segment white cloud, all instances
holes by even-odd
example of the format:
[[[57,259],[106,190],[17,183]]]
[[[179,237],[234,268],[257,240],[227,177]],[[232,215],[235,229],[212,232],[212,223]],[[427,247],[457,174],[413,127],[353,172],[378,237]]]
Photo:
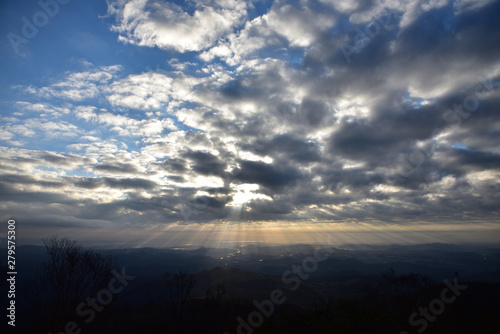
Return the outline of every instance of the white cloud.
[[[0,136],[0,140],[7,140],[11,139],[14,135],[10,132],[8,131],[6,126],[4,125],[1,126]]]
[[[86,121],[90,121],[95,120],[97,119],[97,115],[95,111],[97,108],[93,106],[77,106],[74,111],[77,118],[83,119]]]
[[[131,75],[127,78],[116,81],[104,89],[107,95],[108,101],[114,106],[145,110],[160,109],[163,105],[169,101],[172,88],[172,78],[162,74],[150,72],[137,75]]]
[[[277,2],[270,8],[269,12],[250,21],[246,22],[244,28],[231,34],[224,40],[220,40],[217,45],[201,54],[200,58],[206,61],[210,61],[215,57],[219,57],[232,66],[243,64],[246,60],[254,58],[259,51],[263,51],[267,49],[273,50],[277,50],[288,47],[287,42],[293,47],[309,47],[325,32],[332,28],[337,22],[336,16],[331,13],[324,13],[313,10],[308,7],[308,2],[304,2],[304,6],[298,5],[292,5],[281,2]]]
[[[454,5],[457,14],[461,14],[468,11],[472,11],[480,9],[482,7],[494,2],[495,0],[455,0],[453,5]]]
[[[76,125],[63,121],[56,121],[58,122],[44,120],[39,118],[32,118],[34,119],[18,120],[5,124],[3,127],[7,134],[11,134],[4,139],[11,139],[15,134],[17,138],[21,137],[26,138],[43,138],[74,137],[78,135],[81,131]],[[20,124],[13,124],[18,123]]]
[[[57,98],[75,101],[82,101],[100,96],[100,86],[109,82],[121,68],[120,66],[107,66],[109,67],[94,68],[84,72],[69,73],[64,80],[55,83],[41,88],[37,88],[32,86],[26,87],[26,92],[44,98]]]
[[[314,11],[307,7],[302,7],[287,5],[279,7],[273,7],[269,14],[265,15],[265,18],[269,27],[279,34],[287,38],[291,46],[306,47],[310,46],[315,40],[318,35],[321,31],[326,31],[331,28],[336,22],[336,17],[331,13],[325,14]]]
[[[86,107],[78,107],[76,110],[77,117],[89,122],[98,122],[110,127],[111,130],[117,132],[119,136],[130,137],[147,137],[160,135],[164,130],[168,130],[172,131],[177,129],[172,119],[168,118],[160,119],[156,118],[142,119],[138,120],[126,116],[113,114],[105,111],[97,113],[95,107],[84,106]]]
[[[198,1],[192,15],[178,5],[167,2],[139,0],[126,2],[122,1],[115,1],[108,3],[108,14],[115,15],[118,23],[112,28],[120,34],[119,38],[121,41],[142,46],[157,47],[164,49],[174,49],[180,52],[193,51],[198,51],[211,46],[220,38],[231,32],[235,26],[241,24],[246,15],[247,5],[245,1],[230,0],[224,1]]]
[[[351,12],[355,10],[359,7],[360,3],[360,1],[356,0],[320,0],[320,2],[330,5],[338,11],[343,13],[350,12]]]
[[[170,130],[176,130],[173,120],[169,118],[163,119],[148,119],[138,120],[120,115],[116,115],[109,113],[102,113],[98,115],[99,122],[111,126],[111,130],[115,131],[122,136],[137,136],[148,137],[161,134],[165,129]]]
[[[241,31],[233,33],[227,37],[227,41],[221,41],[214,47],[200,54],[200,58],[206,61],[210,61],[215,57],[219,57],[227,62],[230,66],[240,65],[245,58],[251,58],[254,52],[273,46],[277,48],[283,46],[280,36],[275,30],[269,28],[266,15],[255,18],[251,21],[246,22],[245,26]]]
[[[49,103],[33,103],[25,101],[17,101],[14,105],[17,109],[23,112],[27,112],[31,113],[27,115],[31,116],[33,113],[37,113],[41,117],[45,117],[50,116],[55,117],[59,117],[70,112],[69,107],[65,106],[55,106]]]

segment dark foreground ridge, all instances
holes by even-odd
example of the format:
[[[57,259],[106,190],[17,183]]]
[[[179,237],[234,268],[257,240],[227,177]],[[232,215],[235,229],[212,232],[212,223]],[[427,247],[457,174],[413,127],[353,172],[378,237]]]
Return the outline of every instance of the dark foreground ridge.
[[[19,267],[16,302],[16,333],[212,333],[216,334],[251,333],[455,333],[499,333],[500,327],[496,320],[500,307],[500,251],[495,247],[433,244],[410,246],[374,246],[348,245],[333,249],[329,257],[315,264],[305,259],[312,259],[315,247],[306,245],[260,247],[256,245],[229,249],[213,249],[179,250],[146,248],[106,251],[85,249],[75,243],[69,248],[56,248],[57,252],[48,253],[45,247],[21,246],[18,251]],[[7,307],[6,298],[2,296],[2,307]]]

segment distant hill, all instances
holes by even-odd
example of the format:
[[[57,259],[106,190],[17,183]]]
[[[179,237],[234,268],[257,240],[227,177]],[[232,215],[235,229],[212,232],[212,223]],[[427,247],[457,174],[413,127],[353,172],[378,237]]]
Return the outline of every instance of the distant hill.
[[[458,271],[463,279],[500,282],[500,246],[437,244],[423,244],[421,245],[344,245],[333,248],[331,256],[320,264],[310,279],[333,277],[344,278],[349,277],[378,275],[382,271],[392,268],[402,273],[419,272],[439,281],[451,276]],[[266,274],[273,276],[279,276],[293,265],[300,264],[303,259],[313,254],[315,247],[311,245],[261,246],[249,245],[244,247],[211,249],[203,248],[190,250],[143,248],[109,250],[128,271],[139,276],[156,276],[166,272],[177,272],[181,270],[193,274],[216,267],[230,268]],[[16,252],[18,271],[25,278],[33,277],[38,266],[47,259],[44,246],[18,246]]]

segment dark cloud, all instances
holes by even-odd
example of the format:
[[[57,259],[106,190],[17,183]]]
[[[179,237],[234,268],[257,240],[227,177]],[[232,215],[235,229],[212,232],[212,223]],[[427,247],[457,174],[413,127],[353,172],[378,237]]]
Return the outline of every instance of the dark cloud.
[[[252,208],[251,213],[253,219],[258,219],[258,217],[262,217],[265,219],[272,219],[270,220],[278,219],[287,215],[291,215],[296,207],[288,201],[281,201],[277,200],[272,202],[264,200],[255,200],[249,203],[248,207]],[[293,218],[293,214],[292,216],[289,218]],[[249,216],[245,218],[250,218]]]
[[[29,203],[59,203],[64,204],[73,201],[61,193],[57,193],[42,191],[33,191],[25,190],[23,191],[15,187],[8,185],[4,183],[0,183],[0,200],[4,202],[13,202],[22,203],[25,205],[29,205]]]
[[[82,178],[74,182],[75,186],[87,189],[94,189],[102,187],[107,187],[117,189],[152,189],[156,186],[155,182],[146,179],[136,178],[117,178],[103,177],[101,178]]]
[[[225,164],[216,156],[212,154],[207,152],[197,151],[188,151],[182,155],[184,158],[189,159],[192,163],[190,167],[195,172],[199,174],[206,175],[224,175]]]
[[[260,155],[268,155],[287,161],[293,161],[306,164],[311,162],[315,162],[321,160],[321,156],[318,143],[312,140],[301,139],[291,134],[282,134],[269,139],[258,139],[250,144],[248,143],[242,143],[242,149],[251,151]]]
[[[405,54],[409,56],[425,53],[436,49],[440,49],[450,45],[456,37],[457,24],[459,20],[454,14],[455,9],[452,1],[450,3],[440,8],[427,11],[422,14],[414,23],[402,31],[399,37],[401,50],[404,50]]]
[[[104,183],[103,180],[102,180],[98,178],[82,178],[74,182],[74,185],[81,188],[89,189],[93,189],[101,187]]]
[[[163,164],[164,168],[169,171],[179,173],[185,172],[187,169],[185,160],[176,158],[175,158],[164,161]]]
[[[106,163],[100,164],[94,167],[94,170],[98,172],[102,172],[120,174],[134,174],[139,172],[138,168],[133,164],[129,163],[121,163],[115,162],[117,163],[109,164]]]
[[[151,189],[158,185],[154,182],[146,179],[134,178],[126,178],[122,179],[110,178],[105,177],[107,178],[103,178],[104,183],[108,186],[112,188],[121,189]]]
[[[500,154],[496,153],[457,148],[449,150],[449,159],[453,161],[449,162],[461,168],[476,170],[479,168],[481,170],[486,170],[491,169],[496,170],[500,170]]]
[[[39,155],[39,158],[48,162],[61,166],[69,166],[76,163],[82,163],[86,160],[78,156],[72,155],[65,155],[57,154],[50,152],[44,152]]]
[[[65,186],[65,183],[58,181],[49,181],[37,179],[29,176],[21,175],[9,174],[11,175],[0,175],[0,182],[5,183],[11,184],[32,185],[38,185],[42,187],[55,188],[60,188]]]
[[[232,174],[233,179],[243,183],[255,183],[274,192],[279,192],[283,191],[285,187],[291,186],[302,177],[301,173],[298,170],[291,167],[281,166],[277,166],[258,161],[253,161],[241,160],[239,162],[240,168]]]
[[[398,110],[384,108],[379,110],[374,111],[375,116],[371,119],[343,118],[339,125],[339,129],[331,136],[329,144],[329,151],[333,154],[339,154],[347,158],[366,161],[373,163],[384,163],[384,159],[387,159],[387,155],[398,153],[413,147],[415,142],[424,140],[431,139],[433,134],[434,130],[439,128],[438,125],[444,126],[442,119],[440,118],[442,109],[437,104],[429,107],[423,107],[416,109],[408,109]]]
[[[328,106],[322,101],[312,100],[306,99],[301,102],[300,108],[300,112],[304,114],[305,118],[310,126],[316,127],[322,123],[324,119],[330,111]]]

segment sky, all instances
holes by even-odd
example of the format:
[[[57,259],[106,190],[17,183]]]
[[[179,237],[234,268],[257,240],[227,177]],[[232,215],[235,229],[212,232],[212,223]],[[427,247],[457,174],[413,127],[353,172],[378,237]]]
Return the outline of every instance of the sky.
[[[327,236],[340,243],[499,242],[500,233],[500,2],[485,0],[384,0],[370,1],[324,0],[274,1],[207,0],[193,1],[117,0],[2,0],[0,7],[0,219],[15,219],[19,243],[37,244],[48,234],[66,235],[87,243],[120,247],[219,246],[237,242],[292,243],[313,242]]]

